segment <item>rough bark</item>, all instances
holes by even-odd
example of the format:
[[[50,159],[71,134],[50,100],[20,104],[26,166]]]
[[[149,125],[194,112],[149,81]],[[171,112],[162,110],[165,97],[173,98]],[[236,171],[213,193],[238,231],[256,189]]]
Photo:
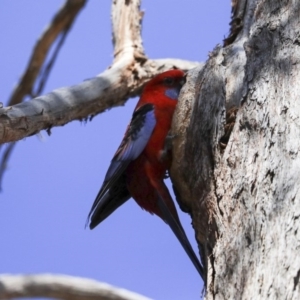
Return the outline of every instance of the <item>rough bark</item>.
[[[187,85],[181,96],[181,100],[173,127],[177,138],[174,143],[174,150],[178,159],[174,160],[171,176],[175,185],[178,197],[184,208],[192,214],[193,222],[207,271],[207,299],[300,299],[300,259],[299,255],[300,241],[299,223],[300,209],[300,141],[300,108],[298,83],[300,79],[300,1],[249,0],[234,2],[233,21],[238,13],[242,26],[232,28],[230,39],[226,39],[224,48],[218,47],[211,54],[209,59],[197,75],[191,75]],[[229,123],[235,118],[226,119],[226,113],[237,110],[238,110],[234,125]],[[228,127],[232,129],[229,141],[224,140],[225,131]],[[194,101],[189,92],[195,95]]]
[[[174,142],[174,158],[171,174],[177,197],[183,210],[191,213],[201,254],[207,273],[207,299],[299,299],[300,260],[299,256],[300,234],[298,230],[300,212],[299,181],[300,153],[299,137],[300,133],[298,83],[300,79],[300,2],[295,0],[274,1],[270,0],[234,0],[230,35],[224,42],[224,47],[219,46],[212,51],[206,64],[190,72],[187,83],[183,90],[173,124]],[[140,35],[140,20],[139,1],[114,1],[113,25],[115,46],[114,61],[111,68],[90,81],[85,82],[74,88],[61,89],[29,103],[1,109],[2,142],[16,140],[48,127],[65,124],[71,120],[91,116],[119,103],[138,92],[144,81],[162,69],[165,64],[148,60],[143,51]],[[31,120],[34,127],[28,126],[32,111],[37,119]],[[7,135],[8,130],[15,130],[12,122],[16,121],[16,132]],[[122,34],[115,34],[118,27]],[[38,120],[46,115],[46,119]]]

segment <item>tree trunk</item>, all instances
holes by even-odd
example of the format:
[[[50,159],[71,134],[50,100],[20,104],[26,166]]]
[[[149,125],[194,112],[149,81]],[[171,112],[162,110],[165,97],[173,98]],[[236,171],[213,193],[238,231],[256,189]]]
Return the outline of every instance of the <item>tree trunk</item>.
[[[225,40],[225,46],[214,49],[204,67],[190,73],[174,121],[174,159],[171,175],[176,191],[177,197],[183,209],[191,213],[202,256],[207,272],[207,299],[300,299],[299,281],[300,275],[300,231],[298,231],[300,212],[300,121],[299,117],[300,111],[300,1],[243,0],[233,2],[233,17],[230,36]]]

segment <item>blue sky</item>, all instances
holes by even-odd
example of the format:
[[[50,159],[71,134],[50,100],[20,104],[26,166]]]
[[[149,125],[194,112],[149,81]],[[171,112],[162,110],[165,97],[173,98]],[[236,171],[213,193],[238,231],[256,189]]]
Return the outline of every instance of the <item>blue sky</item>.
[[[157,300],[199,299],[202,287],[201,279],[169,228],[158,218],[142,210],[132,199],[92,231],[84,228],[87,215],[101,184],[110,161],[123,136],[137,99],[130,99],[125,106],[116,108],[99,115],[87,123],[75,121],[63,127],[53,128],[50,138],[44,131],[41,138],[34,136],[18,142],[5,175],[0,201],[1,273],[58,273],[91,278],[134,291]],[[166,58],[171,57],[205,62],[210,51],[228,34],[230,17],[230,1],[172,0],[153,1],[146,0],[141,2],[145,13],[142,33],[146,54],[151,58]],[[111,0],[90,0],[78,17],[61,51],[45,88],[44,93],[63,86],[73,85],[102,72],[112,63],[112,54],[110,14]],[[58,0],[46,1],[27,0],[23,1],[0,0],[0,35],[1,39],[0,56],[0,102],[6,103],[14,86],[23,72],[34,44],[41,33],[63,1]],[[180,212],[180,218],[193,246],[197,250],[190,218],[187,214]]]

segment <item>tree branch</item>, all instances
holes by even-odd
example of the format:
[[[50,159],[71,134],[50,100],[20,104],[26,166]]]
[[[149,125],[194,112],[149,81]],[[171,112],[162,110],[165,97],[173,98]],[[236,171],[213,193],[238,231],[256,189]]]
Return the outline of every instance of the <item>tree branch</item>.
[[[136,293],[127,290],[114,287],[105,283],[98,282],[94,280],[84,278],[61,275],[46,274],[32,275],[0,275],[0,299],[9,299],[19,297],[39,297],[56,298],[70,300],[86,300],[84,299],[93,300],[150,300],[150,299]]]
[[[85,4],[87,0],[66,0],[64,4],[61,8],[56,14],[51,22],[38,40],[35,46],[30,59],[27,67],[18,84],[15,88],[9,100],[8,105],[13,105],[22,102],[26,95],[31,95],[32,91],[35,81],[46,58],[47,54],[50,49],[52,45],[59,35],[65,31],[69,30],[75,20],[76,17]]]
[[[122,105],[129,97],[133,97],[139,94],[144,83],[156,74],[169,69],[176,68],[187,70],[197,66],[197,63],[174,59],[150,60],[146,57],[142,46],[141,31],[141,21],[142,13],[139,8],[140,6],[140,0],[133,0],[131,1],[113,1],[112,12],[114,52],[114,60],[112,66],[96,77],[72,87],[58,89],[48,94],[17,105],[0,109],[0,143],[15,141],[37,133],[43,129],[49,129],[54,126],[63,125],[73,120],[80,120],[90,118],[107,109],[118,105]]]
[[[54,126],[63,125],[73,120],[80,120],[90,118],[101,112],[109,108],[123,104],[129,97],[133,97],[139,94],[144,83],[154,75],[168,69],[174,68],[180,68],[186,70],[197,65],[197,63],[171,59],[167,60],[149,60],[141,66],[137,61],[134,66],[131,65],[127,66],[123,60],[120,61],[93,79],[87,80],[75,86],[57,89],[50,93],[20,104],[3,108],[0,108],[0,143],[16,141],[23,138],[37,133],[43,129],[49,129]]]
[[[54,63],[70,29],[75,21],[76,17],[85,4],[87,0],[66,0],[64,4],[56,14],[51,22],[38,40],[34,48],[27,67],[18,84],[15,88],[8,102],[8,105],[14,105],[22,102],[28,95],[36,97],[41,93],[47,80]],[[1,190],[3,175],[6,169],[8,159],[11,155],[15,145],[13,144],[7,146],[1,158],[0,169],[0,188]],[[45,67],[43,72],[41,74],[41,69],[52,45],[59,38],[60,38],[57,44],[54,52],[48,63]],[[35,93],[33,90],[35,83],[38,79],[39,74],[39,84]]]

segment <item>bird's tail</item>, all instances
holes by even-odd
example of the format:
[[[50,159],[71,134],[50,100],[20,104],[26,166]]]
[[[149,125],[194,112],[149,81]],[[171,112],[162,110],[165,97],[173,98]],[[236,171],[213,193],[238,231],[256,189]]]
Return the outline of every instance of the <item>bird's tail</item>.
[[[165,220],[179,241],[189,257],[200,275],[204,282],[205,282],[204,275],[204,271],[203,267],[197,257],[187,237],[181,224],[174,218],[162,197],[158,191],[157,190],[158,198],[158,205],[163,216]]]

